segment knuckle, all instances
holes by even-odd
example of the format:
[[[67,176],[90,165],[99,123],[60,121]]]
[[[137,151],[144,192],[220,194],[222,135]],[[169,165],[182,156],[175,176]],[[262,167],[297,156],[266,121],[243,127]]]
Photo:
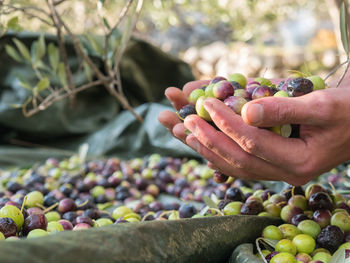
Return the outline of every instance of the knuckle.
[[[296,109],[293,107],[288,106],[290,105],[281,104],[277,104],[276,109],[275,107],[276,112],[273,114],[271,114],[272,118],[274,118],[277,120],[275,121],[284,122],[285,120],[292,119],[296,116]]]
[[[207,141],[205,144],[205,145],[209,150],[213,150],[215,148],[215,144],[211,141]]]
[[[242,154],[237,158],[233,159],[231,158],[229,159],[232,166],[236,168],[237,169],[243,170],[247,170],[249,167],[249,165],[250,159],[248,154]]]
[[[240,143],[241,146],[246,152],[251,153],[255,153],[257,149],[257,145],[256,141],[252,138],[242,137]]]
[[[226,119],[220,116],[218,116],[218,125],[225,133],[232,132],[233,130],[231,126]],[[217,113],[212,114],[214,115],[213,117],[215,118],[217,115]]]

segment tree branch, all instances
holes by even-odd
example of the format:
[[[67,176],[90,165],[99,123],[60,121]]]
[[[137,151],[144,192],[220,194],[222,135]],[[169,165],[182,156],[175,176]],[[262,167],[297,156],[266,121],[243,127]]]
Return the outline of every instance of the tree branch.
[[[122,44],[120,48],[116,54],[115,53],[114,67],[113,71],[116,76],[118,70],[117,68],[119,65],[121,59],[125,50],[126,47],[127,46]],[[143,4],[143,0],[138,0],[138,1],[135,12],[136,15],[134,16],[131,24],[131,28],[134,28],[137,20],[140,14]],[[130,31],[130,35],[126,38],[129,40],[131,33]]]
[[[135,25],[137,17],[139,14],[144,0],[138,0],[136,8],[136,16],[132,17],[131,24],[126,33],[127,35],[123,38],[123,42],[119,50],[118,55],[114,52],[114,64],[109,65],[108,55],[110,38],[114,31],[125,17],[130,9],[134,0],[129,0],[122,10],[114,26],[107,31],[105,35],[104,62],[106,73],[100,70],[85,51],[81,40],[72,31],[62,18],[61,13],[60,15],[55,7],[66,0],[46,0],[49,11],[46,11],[40,7],[30,6],[7,6],[7,13],[20,11],[29,16],[39,19],[44,23],[56,29],[57,40],[61,59],[65,66],[65,72],[68,89],[65,87],[57,89],[53,87],[48,87],[49,95],[42,97],[38,94],[34,93],[22,106],[23,113],[26,117],[30,117],[40,111],[44,110],[56,102],[65,98],[72,97],[77,93],[83,90],[99,85],[104,86],[109,92],[113,96],[120,102],[123,108],[130,111],[139,121],[143,121],[142,117],[135,112],[124,95],[122,89],[120,74],[118,65],[125,48],[127,40],[130,38],[131,32]],[[90,67],[97,80],[78,87],[74,83],[72,71],[69,66],[67,52],[64,42],[63,30],[71,40],[77,56]],[[45,14],[49,20],[39,16],[39,14]],[[34,69],[38,77],[41,73],[36,69]],[[131,16],[135,15],[134,11]],[[3,2],[0,0],[0,4]]]
[[[52,11],[55,15],[57,18],[60,25],[61,26],[63,26],[66,31],[71,38],[73,42],[74,47],[78,55],[91,67],[95,74],[99,79],[108,82],[103,74],[92,61],[85,53],[82,46],[80,41],[76,35],[74,35],[70,29],[58,14],[56,8],[55,10],[55,6],[52,10]],[[47,0],[50,5],[53,6],[53,0]]]
[[[134,0],[129,0],[122,10],[118,18],[118,19],[115,24],[110,30],[107,34],[107,36],[111,36],[111,35],[113,32],[119,25],[126,15],[133,1]]]
[[[349,69],[350,63],[350,62],[348,62],[344,71],[337,83],[336,87],[340,87],[339,86],[343,80],[345,76]]]
[[[4,10],[3,9],[2,14],[10,14],[15,11],[17,11],[21,12],[25,14],[29,17],[31,18],[35,18],[39,20],[45,24],[51,27],[54,25],[47,20],[41,17],[37,14],[34,14],[29,11],[30,9],[38,11],[38,9],[37,8],[29,7],[16,7],[12,5],[5,5],[3,6],[7,8],[10,10]],[[47,13],[43,10],[39,9],[40,11],[40,13],[47,15]]]
[[[72,95],[69,93],[65,93],[61,95],[59,95],[60,93],[65,91],[63,88],[55,91],[45,98],[40,104],[33,108],[28,111],[27,112],[27,108],[28,104],[23,105],[23,110],[25,117],[29,117],[41,111],[46,109],[54,103],[60,100],[70,97]],[[73,90],[74,94],[90,88],[104,84],[103,83],[103,82],[99,80],[97,80],[81,86]]]
[[[126,15],[133,1],[134,0],[129,0],[122,10],[114,26],[110,28],[110,29],[106,35],[105,38],[104,57],[104,63],[105,69],[111,79],[113,79],[113,73],[111,69],[112,65],[108,65],[108,56],[109,44],[109,40],[114,31],[119,25]]]
[[[67,0],[56,0],[53,2],[54,6],[57,6],[66,1]]]
[[[71,38],[73,42],[74,47],[77,53],[92,69],[97,78],[103,82],[103,84],[109,92],[117,98],[124,108],[128,110],[140,121],[142,121],[142,117],[136,113],[133,109],[129,104],[127,100],[123,95],[116,92],[114,88],[113,79],[107,78],[97,67],[83,50],[83,48],[80,41],[77,37],[77,36],[73,34],[69,27],[67,25],[57,13],[57,11],[54,7],[52,11],[53,11],[58,19],[59,23],[63,26],[66,31]],[[52,4],[53,6],[53,0],[47,0],[51,6]],[[142,0],[138,0],[142,2],[144,1]]]
[[[72,73],[68,63],[66,48],[65,49],[64,41],[62,36],[61,25],[57,16],[57,13],[55,12],[54,7],[51,1],[48,1],[52,19],[56,28],[57,34],[57,39],[59,48],[62,58],[64,65],[68,83],[68,87],[70,90],[74,89],[75,85],[72,78]]]
[[[138,114],[135,111],[130,105],[125,97],[116,91],[114,86],[113,83],[110,83],[108,90],[111,94],[117,98],[121,104],[122,104],[123,108],[128,110],[136,117],[138,121],[143,122],[143,118]]]

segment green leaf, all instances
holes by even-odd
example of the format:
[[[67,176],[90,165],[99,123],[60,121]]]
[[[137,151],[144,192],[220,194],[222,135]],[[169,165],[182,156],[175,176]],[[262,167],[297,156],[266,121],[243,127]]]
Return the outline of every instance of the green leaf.
[[[347,11],[345,3],[345,1],[343,1],[340,8],[340,27],[341,39],[344,50],[347,55],[348,59],[349,57],[349,44],[348,37],[347,18]]]
[[[37,68],[40,69],[44,70],[50,73],[52,73],[52,69],[46,64],[41,60],[37,62],[36,65]]]
[[[38,40],[37,42],[36,53],[36,59],[37,61],[41,60],[41,58],[45,55],[46,51],[46,46],[45,42],[44,35],[41,35]]]
[[[91,35],[92,34],[87,34],[86,37],[92,47],[97,54],[101,56],[105,53],[104,52],[103,45],[102,47],[101,41],[99,41],[96,37]]]
[[[106,18],[104,17],[103,16],[103,20],[105,27],[106,25],[106,28],[110,30],[111,28],[111,27],[108,22]]]
[[[19,79],[19,84],[21,87],[26,89],[32,91],[33,89],[32,85],[31,85],[23,79]]]
[[[59,51],[57,47],[52,43],[51,42],[48,46],[48,52],[49,60],[51,67],[55,73],[56,71],[57,73],[57,69],[59,65]]]
[[[11,46],[6,44],[5,47],[6,53],[12,58],[16,61],[18,62],[22,62],[22,58],[21,57],[15,49]]]
[[[13,41],[24,58],[30,62],[31,62],[31,57],[28,49],[22,42],[17,39],[13,39]]]
[[[46,89],[50,86],[50,82],[48,78],[42,78],[37,84],[36,86],[38,91],[39,92]]]
[[[213,208],[218,209],[218,207],[216,203],[210,198],[206,196],[204,196],[202,197],[204,202],[209,208]]]
[[[8,20],[7,24],[7,28],[15,31],[21,31],[22,29],[20,25],[19,24],[19,20],[18,16],[15,16]]]
[[[92,71],[89,65],[84,61],[83,64],[84,70],[87,77],[90,82],[92,81]]]
[[[25,107],[32,101],[32,97],[30,96],[29,96],[26,101],[22,104],[8,104],[10,107],[11,105],[11,107],[16,109]]]
[[[32,61],[35,62],[37,61],[36,57],[36,53],[38,52],[36,52],[38,44],[37,41],[33,41],[32,45],[31,46],[31,51],[30,49]]]
[[[106,202],[108,203],[98,204],[97,205],[100,211],[101,210],[105,210],[113,206],[113,202]]]
[[[15,109],[22,108],[23,105],[21,104],[9,104],[9,106]]]
[[[67,87],[67,81],[66,77],[65,66],[63,62],[62,61],[59,65],[58,70],[58,74],[61,84],[65,87]]]
[[[257,247],[261,245],[262,245],[266,248],[268,249],[270,248],[275,249],[276,243],[277,245],[278,240],[276,240],[265,238],[264,238],[261,237],[256,239],[256,245]]]
[[[204,216],[210,208],[208,207],[210,206],[206,206],[198,213],[203,216]]]
[[[79,148],[78,153],[79,159],[82,161],[80,162],[85,162],[89,148],[89,144],[87,143],[82,144]]]

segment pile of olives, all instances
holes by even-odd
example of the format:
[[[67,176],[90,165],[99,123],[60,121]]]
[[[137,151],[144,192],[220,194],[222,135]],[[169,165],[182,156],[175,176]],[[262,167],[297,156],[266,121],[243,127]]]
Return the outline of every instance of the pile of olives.
[[[350,254],[350,202],[346,198],[335,191],[333,192],[325,188],[318,184],[311,184],[306,188],[305,192],[300,188],[292,188],[291,191],[285,191],[280,194],[268,195],[265,201],[266,192],[257,191],[243,203],[237,201],[228,203],[223,209],[224,211],[232,210],[232,207],[240,206],[240,212],[237,208],[234,214],[238,213],[242,214],[244,205],[248,205],[252,209],[259,209],[254,213],[260,211],[259,215],[280,217],[285,223],[279,226],[270,225],[265,228],[262,233],[262,238],[274,241],[274,249],[263,249],[256,255],[259,257],[264,257],[265,261],[272,263],[279,263],[283,262],[298,263],[329,263],[333,254],[342,249],[344,250],[344,256]],[[251,205],[252,201],[256,204]]]
[[[227,189],[236,186],[250,186],[246,182],[230,178],[225,184],[219,184],[215,181],[214,171],[198,161],[178,158],[163,157],[158,154],[154,154],[147,157],[123,161],[116,158],[112,158],[105,160],[97,160],[85,161],[75,156],[60,161],[52,158],[48,159],[44,164],[22,169],[0,170],[0,239],[13,240],[13,239],[39,237],[67,230],[80,230],[112,224],[157,220],[169,220],[194,217],[216,215],[211,213],[200,213],[203,206],[203,197],[215,196],[218,200],[224,198]],[[159,195],[168,197],[158,201]]]
[[[189,115],[196,114],[208,122],[212,123],[212,119],[204,106],[205,99],[210,97],[218,99],[222,101],[237,114],[240,115],[243,105],[249,101],[259,99],[270,96],[281,97],[296,97],[301,96],[316,90],[325,89],[325,83],[321,77],[315,75],[307,77],[300,73],[295,73],[290,77],[280,82],[277,86],[270,81],[269,79],[261,77],[256,78],[252,81],[247,82],[246,76],[236,72],[227,78],[219,76],[213,78],[208,84],[192,91],[188,98],[189,104],[184,106],[178,113],[181,119],[185,119]],[[271,127],[270,130],[284,137],[298,137],[298,125],[293,125],[287,124],[276,127]]]
[[[0,170],[0,239],[11,240],[40,237],[68,230],[81,230],[113,224],[130,223],[154,220],[174,220],[178,219],[233,215],[253,215],[280,218],[286,223],[278,227],[270,225],[263,230],[262,238],[276,241],[276,245],[273,250],[263,249],[262,253],[271,263],[288,262],[311,262],[310,258],[325,263],[340,248],[350,249],[350,202],[347,197],[318,184],[311,184],[306,188],[289,186],[279,193],[266,188],[261,182],[249,182],[228,177],[194,160],[164,157],[157,154],[151,156],[124,161],[114,158],[99,160],[85,161],[76,156],[61,161],[51,158],[43,164],[24,169]],[[170,201],[158,200],[159,195],[174,196]]]

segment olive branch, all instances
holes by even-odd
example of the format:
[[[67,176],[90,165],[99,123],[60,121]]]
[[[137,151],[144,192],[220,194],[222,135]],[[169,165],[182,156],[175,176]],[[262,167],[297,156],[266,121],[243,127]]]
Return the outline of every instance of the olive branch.
[[[342,45],[347,58],[346,61],[343,62],[338,65],[332,70],[329,73],[324,79],[325,82],[329,77],[330,77],[336,73],[339,69],[345,65],[347,65],[346,66],[341,76],[337,82],[336,87],[340,85],[349,69],[350,65],[349,50],[349,42],[348,21],[348,14],[347,7],[345,1],[342,1],[340,8],[339,22],[340,28],[340,32]]]
[[[104,16],[100,17],[104,32],[103,37],[98,37],[91,34],[85,34],[81,37],[74,33],[67,22],[63,18],[59,10],[60,5],[67,0],[46,0],[46,5],[40,7],[27,4],[17,4],[0,0],[0,15],[9,15],[19,12],[30,18],[36,19],[55,30],[57,42],[47,44],[43,34],[29,48],[17,38],[12,39],[14,45],[6,45],[5,50],[8,55],[17,62],[30,65],[37,79],[37,83],[30,83],[18,74],[17,78],[21,86],[31,93],[27,100],[22,104],[10,105],[16,108],[21,108],[24,115],[28,117],[46,109],[56,102],[69,97],[73,103],[77,93],[93,87],[103,87],[120,102],[123,108],[129,110],[140,122],[143,118],[136,113],[129,103],[123,92],[119,68],[120,62],[143,6],[143,0],[128,0],[114,22],[110,21]],[[71,40],[80,65],[76,72],[68,62],[67,50],[65,44],[65,37]],[[18,22],[18,17],[13,17],[5,23],[0,23],[0,36],[4,35],[8,30],[21,30]],[[97,67],[87,52],[89,48],[103,59],[103,70]],[[72,75],[83,70],[89,83],[77,84]],[[105,0],[98,0],[97,7],[103,8]],[[123,24],[123,34],[119,29]]]

